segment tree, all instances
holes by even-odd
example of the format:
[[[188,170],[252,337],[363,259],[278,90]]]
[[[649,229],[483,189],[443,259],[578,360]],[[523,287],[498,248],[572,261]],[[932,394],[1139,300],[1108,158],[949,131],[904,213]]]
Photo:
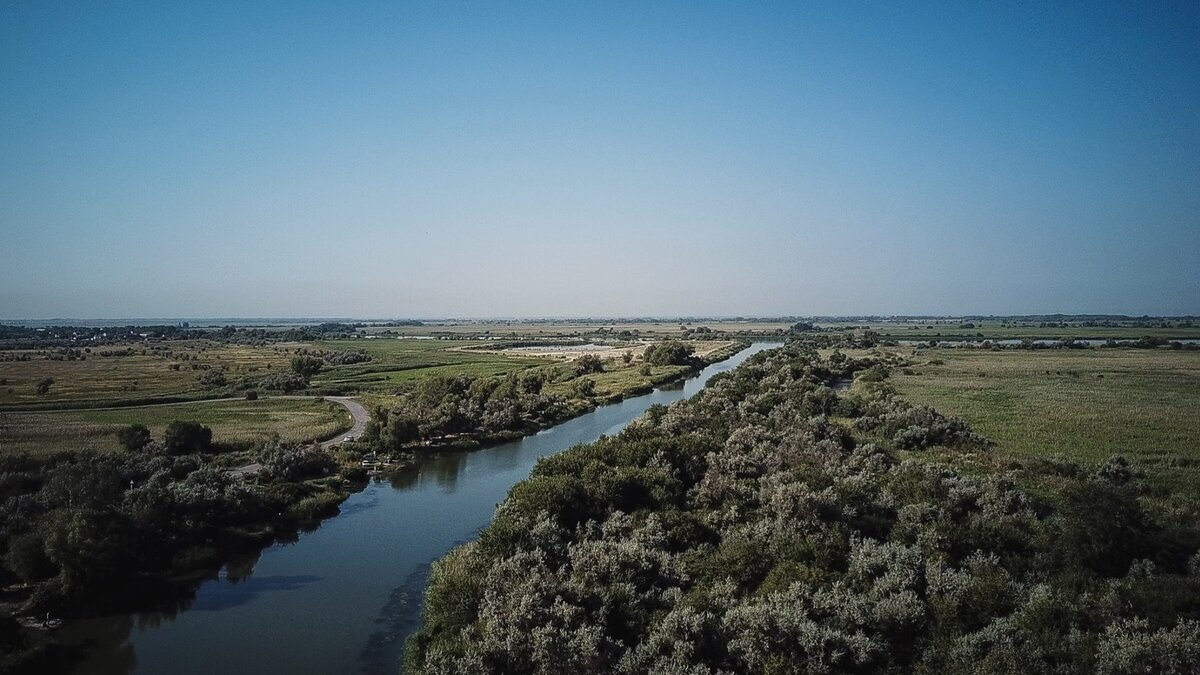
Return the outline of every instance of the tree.
[[[228,382],[224,370],[218,369],[210,369],[202,374],[198,379],[199,383],[205,386],[212,387],[218,387],[223,386]]]
[[[592,373],[603,372],[603,361],[597,355],[591,354],[587,354],[576,359],[574,363],[575,369],[577,375],[584,375]]]
[[[22,580],[26,582],[34,582],[49,578],[57,572],[55,566],[47,556],[41,536],[33,532],[29,532],[15,537],[10,540],[4,562],[7,567]]]
[[[149,429],[145,426],[141,424],[132,424],[118,431],[118,439],[122,446],[131,451],[136,451],[141,449],[151,442],[152,438]]]
[[[384,436],[390,449],[397,450],[401,449],[420,438],[419,424],[409,416],[393,414],[389,416]]]
[[[49,393],[50,388],[55,382],[54,378],[46,377],[38,381],[36,385],[36,393],[39,395],[45,395]]]
[[[668,365],[686,365],[690,362],[694,350],[691,346],[675,340],[667,340],[647,347],[642,358],[647,364],[663,366]]]
[[[572,392],[576,397],[585,398],[589,398],[595,395],[595,383],[592,379],[584,377],[574,381],[572,388]]]
[[[543,387],[545,379],[541,373],[535,372],[531,372],[522,376],[520,382],[521,389],[528,394],[536,395],[540,393]]]
[[[292,370],[307,380],[314,376],[322,369],[323,363],[320,358],[308,356],[296,356],[291,359],[290,365]]]
[[[259,383],[262,388],[270,390],[281,390],[285,392],[290,392],[302,389],[307,386],[307,382],[304,377],[295,373],[287,372],[283,373],[277,373],[264,378]]]
[[[212,429],[193,421],[177,421],[170,422],[166,430],[164,440],[167,451],[172,454],[185,454],[210,451],[212,442]]]

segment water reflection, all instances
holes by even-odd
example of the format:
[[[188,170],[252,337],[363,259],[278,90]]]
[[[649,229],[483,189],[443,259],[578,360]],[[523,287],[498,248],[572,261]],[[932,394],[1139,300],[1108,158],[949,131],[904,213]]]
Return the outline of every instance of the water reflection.
[[[446,452],[423,456],[418,465],[374,480],[343,504],[340,516],[325,520],[319,529],[230,562],[220,573],[188,582],[145,588],[145,594],[158,600],[155,610],[73,623],[59,632],[65,641],[91,651],[76,672],[103,675],[136,672],[207,673],[396,673],[406,638],[417,626],[430,564],[454,546],[477,536],[513,484],[526,477],[539,458],[620,430],[652,404],[668,404],[697,392],[707,379],[770,345],[758,345],[680,385],[604,407],[524,439],[477,451]],[[262,639],[263,631],[269,628],[270,639]]]
[[[191,611],[218,611],[245,604],[253,600],[263,593],[298,590],[307,584],[321,581],[322,577],[311,575],[276,575],[274,576],[257,576],[246,579],[240,583],[234,582],[209,585],[190,607]]]

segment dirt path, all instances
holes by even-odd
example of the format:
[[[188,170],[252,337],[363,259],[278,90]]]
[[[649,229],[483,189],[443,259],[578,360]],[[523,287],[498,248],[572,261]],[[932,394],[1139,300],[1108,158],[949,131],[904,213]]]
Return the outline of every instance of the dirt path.
[[[366,408],[356,401],[348,397],[324,396],[324,400],[338,404],[347,410],[351,417],[353,422],[351,429],[336,435],[332,438],[320,443],[321,449],[328,450],[346,441],[359,438],[365,431],[370,415]],[[232,469],[231,474],[238,476],[251,476],[262,470],[262,465],[257,462]],[[271,398],[277,398],[299,400],[315,400],[317,397],[303,396],[279,396]]]
[[[336,396],[323,396],[324,400],[338,404],[347,410],[351,417],[353,422],[351,429],[345,432],[340,433],[329,439],[320,443],[320,447],[326,450],[341,443],[359,438],[365,432],[366,426],[370,419],[370,415],[366,408],[350,397]],[[317,397],[307,396],[292,396],[284,395],[271,398],[306,400],[315,400]]]

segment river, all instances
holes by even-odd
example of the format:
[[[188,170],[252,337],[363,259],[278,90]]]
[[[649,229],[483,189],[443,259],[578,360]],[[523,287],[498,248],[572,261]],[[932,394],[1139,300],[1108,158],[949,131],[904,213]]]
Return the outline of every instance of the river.
[[[439,453],[391,480],[376,480],[342,504],[341,513],[292,543],[272,545],[254,559],[231,564],[198,588],[193,601],[175,611],[115,615],[73,623],[57,633],[65,643],[91,646],[90,656],[74,671],[81,674],[180,673],[235,675],[241,673],[398,673],[405,638],[417,627],[430,563],[455,546],[475,538],[514,484],[526,478],[538,459],[619,431],[653,404],[667,404],[696,394],[712,376],[735,367],[751,355],[779,344],[760,342],[677,386],[608,405],[521,440],[470,452]]]

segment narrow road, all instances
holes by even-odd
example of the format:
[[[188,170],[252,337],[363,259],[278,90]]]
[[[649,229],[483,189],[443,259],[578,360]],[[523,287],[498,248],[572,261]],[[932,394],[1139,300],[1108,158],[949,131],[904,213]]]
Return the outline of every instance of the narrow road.
[[[320,443],[321,448],[327,450],[344,442],[348,439],[353,440],[358,438],[365,432],[366,426],[370,419],[370,415],[366,408],[350,397],[336,396],[322,396],[324,400],[338,404],[348,411],[353,421],[352,428]],[[317,397],[310,396],[284,395],[271,397],[280,399],[313,400]]]
[[[328,450],[344,442],[348,439],[357,439],[363,434],[370,417],[366,408],[356,401],[348,397],[324,396],[325,400],[338,404],[345,408],[352,417],[353,423],[350,430],[337,434],[332,438],[318,444],[322,450]],[[229,470],[231,474],[240,477],[250,476],[258,473],[264,466],[256,462]],[[316,397],[304,396],[277,396],[271,398],[276,398],[300,400],[312,400]]]
[[[325,400],[336,403],[344,407],[352,417],[353,423],[352,427],[349,431],[339,434],[332,438],[321,443],[320,447],[327,450],[334,446],[346,441],[359,438],[365,431],[370,416],[366,408],[356,401],[347,397],[325,396]]]

